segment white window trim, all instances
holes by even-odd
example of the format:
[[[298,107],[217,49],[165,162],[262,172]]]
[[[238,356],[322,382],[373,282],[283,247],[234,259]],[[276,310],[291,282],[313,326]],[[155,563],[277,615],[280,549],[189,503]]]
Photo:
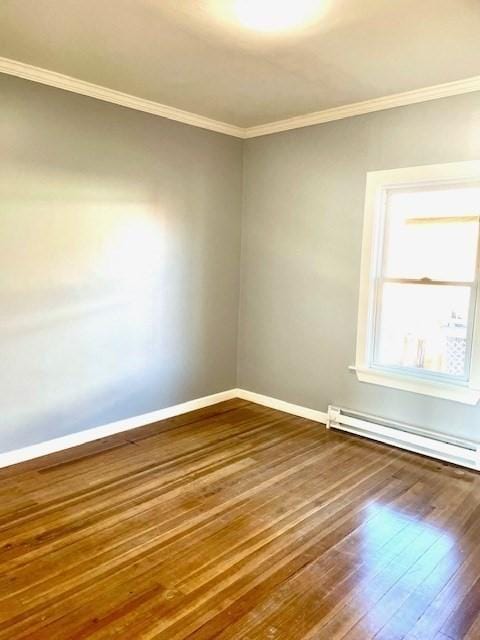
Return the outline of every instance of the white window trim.
[[[431,184],[437,182],[460,182],[464,180],[480,180],[480,160],[453,163],[421,166],[382,171],[368,172],[367,177],[364,224],[363,232],[356,356],[355,371],[360,381],[473,405],[480,400],[480,294],[477,290],[477,302],[474,315],[474,330],[472,344],[470,376],[468,383],[462,384],[425,378],[407,373],[394,373],[373,367],[370,363],[371,330],[373,326],[373,318],[377,276],[379,267],[378,262],[380,244],[383,240],[383,229],[385,209],[381,202],[386,189],[393,187]]]

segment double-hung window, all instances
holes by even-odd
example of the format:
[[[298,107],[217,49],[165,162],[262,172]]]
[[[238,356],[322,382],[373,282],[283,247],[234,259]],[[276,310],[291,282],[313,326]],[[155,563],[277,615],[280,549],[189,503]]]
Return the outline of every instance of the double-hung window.
[[[472,404],[480,399],[480,304],[478,289],[480,254],[479,247],[480,225],[480,162],[474,161],[368,173],[362,259],[356,365],[359,380]]]

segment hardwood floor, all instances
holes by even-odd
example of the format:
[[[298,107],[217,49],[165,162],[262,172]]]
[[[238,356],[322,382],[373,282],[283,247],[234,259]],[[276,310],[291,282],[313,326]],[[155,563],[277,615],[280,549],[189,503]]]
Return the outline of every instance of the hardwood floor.
[[[234,400],[0,471],[0,640],[114,639],[203,640],[320,640],[399,640],[480,639],[480,475],[365,440],[325,430],[321,425],[239,400]]]

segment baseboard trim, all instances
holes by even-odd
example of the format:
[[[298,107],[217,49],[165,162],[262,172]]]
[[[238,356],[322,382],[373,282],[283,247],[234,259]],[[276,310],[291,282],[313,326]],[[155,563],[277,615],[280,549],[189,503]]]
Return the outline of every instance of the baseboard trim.
[[[0,468],[5,467],[87,443],[96,440],[179,415],[238,397],[236,388],[206,396],[158,410],[89,429],[53,439],[19,449],[5,452],[0,454]]]
[[[23,448],[5,452],[0,454],[0,468],[6,467],[43,456],[71,448],[96,440],[163,420],[216,404],[220,402],[237,398],[310,420],[319,423],[327,425],[329,413],[298,405],[240,388],[234,388],[225,391],[206,396],[158,410],[64,436]],[[414,447],[401,445],[406,450],[418,452]],[[400,445],[384,440],[387,444]],[[343,431],[350,431],[347,427]],[[455,464],[462,464],[455,460]],[[474,468],[479,469],[478,464]]]
[[[225,391],[206,396],[158,410],[89,429],[53,439],[19,449],[0,453],[0,469],[9,466],[78,446],[96,440],[163,420],[228,400],[238,398],[324,424],[327,423],[328,416],[327,412],[319,411],[246,390],[233,388]]]
[[[243,389],[237,389],[237,397],[258,404],[304,418],[324,424],[327,423],[328,416],[327,412],[320,411],[287,402],[274,398]]]

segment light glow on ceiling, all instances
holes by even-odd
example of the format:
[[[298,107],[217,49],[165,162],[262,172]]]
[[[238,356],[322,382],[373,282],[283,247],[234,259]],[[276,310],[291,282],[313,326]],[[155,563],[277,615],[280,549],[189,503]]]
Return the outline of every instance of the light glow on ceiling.
[[[297,28],[307,25],[318,17],[324,3],[322,0],[235,0],[234,10],[236,17],[241,24],[251,29],[264,32],[271,32]]]

